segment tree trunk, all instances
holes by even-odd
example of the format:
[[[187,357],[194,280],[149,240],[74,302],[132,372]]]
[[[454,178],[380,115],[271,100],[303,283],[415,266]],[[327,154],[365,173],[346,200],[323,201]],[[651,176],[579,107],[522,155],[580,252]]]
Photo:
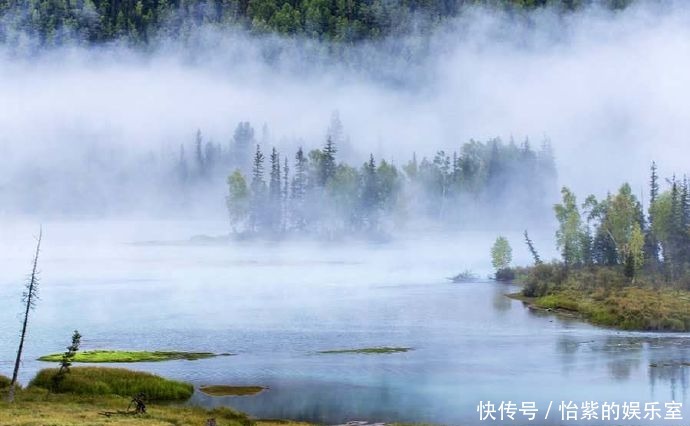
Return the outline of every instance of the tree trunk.
[[[31,275],[27,288],[26,298],[25,303],[26,303],[22,328],[19,345],[16,358],[8,395],[8,401],[11,402],[14,400],[15,390],[21,359],[27,328],[29,313],[33,305],[33,299],[35,294],[37,281],[37,264],[42,235],[42,229],[39,233]]]

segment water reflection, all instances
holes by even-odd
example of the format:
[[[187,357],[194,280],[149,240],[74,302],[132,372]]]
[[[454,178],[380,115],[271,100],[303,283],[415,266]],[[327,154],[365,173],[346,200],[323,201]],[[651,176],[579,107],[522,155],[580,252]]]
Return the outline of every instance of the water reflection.
[[[416,241],[407,244],[357,248],[291,245],[209,246],[136,246],[111,243],[95,245],[77,242],[63,250],[46,249],[43,296],[32,322],[21,379],[25,384],[43,364],[34,360],[42,354],[61,351],[75,327],[85,336],[83,348],[233,352],[238,356],[214,358],[200,361],[138,364],[131,367],[196,384],[265,385],[271,389],[253,397],[211,397],[196,393],[191,403],[209,406],[229,405],[258,417],[276,417],[333,423],[356,419],[472,425],[478,424],[475,408],[479,400],[538,401],[542,407],[551,400],[683,400],[687,402],[688,369],[676,364],[651,368],[649,363],[668,363],[690,359],[687,339],[673,335],[617,332],[541,311],[531,311],[520,302],[503,296],[519,289],[491,282],[453,284],[442,278],[462,264],[481,265],[495,235],[485,238],[487,251],[472,250],[458,255],[455,239]],[[17,328],[16,309],[0,310],[0,369],[7,372],[14,355]],[[414,347],[412,352],[386,355],[318,355],[317,351],[375,346]],[[5,275],[23,277],[23,263],[12,257],[8,248],[0,263]],[[22,288],[0,287],[0,306],[16,306]]]

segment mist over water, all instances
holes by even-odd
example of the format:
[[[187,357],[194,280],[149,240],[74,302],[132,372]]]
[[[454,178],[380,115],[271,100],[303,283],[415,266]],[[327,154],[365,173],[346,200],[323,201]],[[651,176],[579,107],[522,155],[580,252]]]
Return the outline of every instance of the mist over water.
[[[521,302],[504,297],[518,287],[486,281],[454,285],[444,278],[463,268],[473,269],[482,278],[491,272],[486,255],[495,234],[478,232],[430,234],[423,238],[402,236],[394,243],[378,245],[284,242],[280,244],[260,242],[228,245],[150,243],[154,241],[179,241],[195,229],[212,234],[225,226],[223,222],[122,222],[84,221],[45,223],[40,306],[33,312],[20,379],[25,384],[37,370],[53,364],[34,361],[41,355],[61,351],[74,327],[84,335],[83,350],[108,349],[210,351],[237,355],[204,360],[127,364],[127,368],[152,372],[200,386],[211,384],[262,385],[270,388],[255,397],[208,397],[197,391],[190,403],[209,407],[227,405],[260,417],[300,419],[332,424],[355,419],[416,422],[431,421],[440,424],[480,424],[475,410],[479,400],[537,401],[543,411],[550,401],[689,401],[687,368],[650,366],[684,358],[688,350],[687,334],[619,332],[528,310]],[[14,355],[21,288],[13,277],[23,276],[26,253],[31,251],[32,222],[11,222],[12,231],[3,231],[0,261],[4,273],[0,281],[0,369],[9,370]],[[317,351],[374,346],[413,347],[408,353],[384,355],[325,355]],[[527,263],[529,254],[516,244],[515,263]],[[534,234],[536,245],[545,246],[551,235]],[[521,235],[508,233],[513,242]],[[556,254],[545,249],[545,258]]]
[[[15,200],[31,202],[31,187],[50,188],[40,194],[56,198],[51,205],[69,204],[72,211],[79,211],[79,194],[94,191],[125,199],[125,210],[155,212],[161,177],[162,159],[177,157],[180,144],[190,144],[198,128],[209,141],[227,144],[238,121],[250,121],[257,131],[257,141],[291,154],[299,144],[309,148],[322,147],[331,113],[339,110],[354,165],[363,163],[370,153],[402,166],[413,154],[431,157],[439,149],[451,151],[470,139],[485,140],[495,137],[521,142],[528,137],[536,147],[547,137],[554,146],[560,181],[580,192],[603,193],[627,179],[638,194],[643,189],[650,160],[657,160],[663,176],[688,170],[681,154],[688,128],[690,78],[685,71],[690,50],[690,10],[684,2],[641,2],[622,11],[613,12],[592,8],[562,16],[547,8],[521,17],[480,9],[469,9],[465,14],[428,35],[414,35],[342,48],[326,44],[202,28],[186,41],[159,40],[145,50],[115,44],[89,48],[76,44],[30,52],[16,46],[4,46],[0,63],[1,193],[7,210]],[[223,212],[222,200],[206,213]],[[160,159],[153,167],[140,165],[150,158]],[[213,189],[220,200],[225,188],[220,184]],[[107,206],[107,195],[97,201]]]
[[[445,278],[469,269],[483,279],[491,273],[489,247],[499,233],[507,236],[514,249],[513,263],[520,266],[531,262],[521,232],[526,227],[545,261],[557,256],[549,220],[494,221],[502,207],[514,205],[525,194],[514,194],[479,215],[486,220],[451,231],[432,221],[393,229],[392,238],[374,243],[345,238],[335,241],[218,240],[192,237],[228,234],[226,169],[219,178],[193,188],[198,194],[182,208],[175,198],[184,196],[172,173],[181,145],[191,148],[198,128],[206,141],[228,146],[239,121],[250,121],[266,153],[273,146],[292,159],[296,148],[322,148],[333,112],[338,111],[346,133],[337,158],[359,167],[371,154],[401,167],[414,155],[431,159],[439,149],[450,153],[469,140],[530,141],[534,148],[549,140],[555,153],[559,185],[571,186],[582,200],[590,192],[600,195],[629,180],[636,194],[645,194],[649,163],[655,159],[663,177],[688,171],[686,135],[690,135],[690,5],[679,2],[641,2],[616,13],[592,7],[564,16],[550,9],[514,15],[473,7],[428,35],[416,34],[347,46],[201,27],[185,41],[160,38],[144,48],[115,43],[89,47],[77,42],[37,49],[31,39],[0,47],[0,275],[0,368],[6,373],[14,357],[23,278],[27,271],[39,222],[44,224],[41,301],[31,320],[21,380],[25,384],[40,367],[35,357],[62,350],[75,327],[85,336],[84,348],[233,352],[238,356],[191,362],[137,364],[132,367],[195,383],[265,385],[272,389],[254,398],[211,398],[197,393],[191,403],[207,406],[229,405],[258,416],[336,422],[359,418],[473,425],[478,400],[674,400],[688,403],[688,368],[652,368],[649,364],[686,359],[688,334],[624,333],[535,313],[504,294],[517,288],[493,282],[453,285]],[[315,355],[318,350],[386,346],[413,346],[414,351],[382,357]],[[542,200],[547,207],[556,201],[554,192]]]

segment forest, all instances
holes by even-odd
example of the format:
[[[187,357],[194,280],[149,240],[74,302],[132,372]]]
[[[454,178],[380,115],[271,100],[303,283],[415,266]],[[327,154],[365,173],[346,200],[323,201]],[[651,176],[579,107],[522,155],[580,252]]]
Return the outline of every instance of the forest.
[[[439,149],[432,158],[417,158],[416,154],[402,164],[370,155],[359,163],[350,164],[339,159],[339,146],[347,144],[339,117],[334,115],[322,147],[310,150],[300,147],[293,153],[285,154],[256,142],[253,128],[249,122],[239,122],[230,144],[223,145],[205,140],[199,131],[191,148],[181,147],[176,172],[181,185],[192,188],[227,177],[227,208],[232,232],[236,235],[281,236],[295,234],[331,238],[335,236],[365,234],[376,238],[388,236],[410,223],[433,224],[437,226],[463,226],[524,220],[533,223],[548,213],[548,203],[556,193],[556,169],[550,143],[545,140],[539,149],[533,149],[528,139],[519,144],[512,141],[505,143],[497,138],[486,142],[468,141],[452,154]]]
[[[561,189],[562,200],[553,207],[558,225],[555,237],[562,260],[544,263],[525,231],[525,240],[534,259],[534,266],[525,269],[517,268],[517,278],[525,284],[521,295],[539,307],[579,313],[594,323],[628,329],[690,331],[690,185],[686,176],[667,178],[664,186],[660,181],[656,164],[652,163],[649,184],[648,207],[645,212],[642,201],[636,197],[628,183],[623,184],[616,193],[610,193],[601,200],[591,195],[579,204],[576,195],[566,187]],[[494,251],[499,251],[498,242]]]
[[[500,8],[512,13],[548,6],[568,12],[596,3],[612,9],[623,8],[632,0],[404,0],[392,2],[381,0],[27,0],[0,0],[0,42],[16,41],[22,38],[17,34],[34,36],[43,45],[58,45],[65,41],[79,41],[89,43],[100,43],[120,39],[136,44],[146,43],[157,37],[185,38],[197,27],[208,25],[224,28],[237,27],[259,34],[275,33],[312,39],[345,42],[355,42],[406,33],[416,28],[419,23],[424,23],[422,27],[430,28],[449,18],[455,17],[468,7],[477,6]]]

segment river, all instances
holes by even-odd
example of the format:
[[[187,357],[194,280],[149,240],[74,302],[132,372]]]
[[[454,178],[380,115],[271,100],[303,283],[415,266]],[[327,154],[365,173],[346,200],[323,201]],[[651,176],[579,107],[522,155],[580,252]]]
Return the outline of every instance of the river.
[[[485,277],[490,273],[489,248],[495,233],[473,232],[408,236],[387,243],[241,242],[218,244],[186,241],[194,234],[218,235],[226,231],[223,222],[111,222],[87,220],[44,224],[40,300],[31,318],[20,379],[25,384],[38,369],[51,365],[34,360],[43,354],[63,351],[75,328],[84,336],[82,349],[187,350],[237,354],[203,360],[132,364],[128,366],[197,384],[261,385],[269,388],[256,396],[214,398],[197,392],[189,403],[210,406],[228,405],[258,417],[285,418],[331,423],[353,420],[483,424],[476,409],[480,401],[534,402],[540,411],[534,424],[556,424],[561,415],[557,408],[561,401],[625,401],[687,403],[690,368],[679,363],[690,361],[689,334],[622,332],[532,311],[504,294],[517,291],[517,287],[489,281],[455,284],[444,278],[468,268]],[[37,225],[26,221],[4,221],[0,239],[0,373],[10,375],[20,324],[22,282],[29,268]],[[319,354],[322,350],[359,348],[378,346],[411,347],[410,352],[389,354]],[[529,261],[519,233],[510,235],[517,263]],[[553,404],[549,419],[543,417],[551,400]],[[544,247],[550,237],[535,238]],[[683,418],[690,418],[687,406]]]

